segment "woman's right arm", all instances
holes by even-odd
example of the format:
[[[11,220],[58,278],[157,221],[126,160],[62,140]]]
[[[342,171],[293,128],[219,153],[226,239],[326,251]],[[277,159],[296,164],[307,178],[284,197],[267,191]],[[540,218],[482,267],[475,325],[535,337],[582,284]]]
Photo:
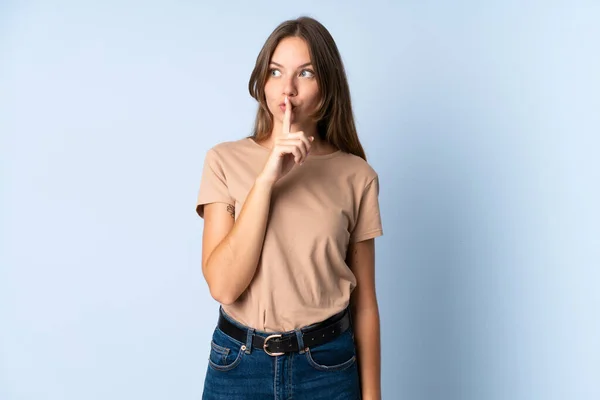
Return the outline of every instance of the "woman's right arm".
[[[287,98],[285,100],[286,107],[282,129],[282,137],[276,139],[263,170],[258,176],[246,199],[238,218],[235,221],[235,210],[229,210],[230,205],[222,203],[209,203],[204,206],[204,223],[202,261],[202,269],[212,297],[220,303],[229,304],[234,303],[249,285],[256,271],[262,250],[270,208],[271,196],[274,184],[291,170],[294,165],[303,164],[310,150],[314,137],[307,137],[302,131],[291,133],[291,107]]]
[[[270,206],[273,183],[260,177],[255,182],[248,195],[237,221],[234,218],[234,212],[229,204],[221,203],[214,203],[206,204],[204,208],[204,224],[202,252],[202,268],[203,274],[208,284],[211,295],[217,302],[224,304],[231,304],[240,296],[250,283],[256,271],[263,244]]]

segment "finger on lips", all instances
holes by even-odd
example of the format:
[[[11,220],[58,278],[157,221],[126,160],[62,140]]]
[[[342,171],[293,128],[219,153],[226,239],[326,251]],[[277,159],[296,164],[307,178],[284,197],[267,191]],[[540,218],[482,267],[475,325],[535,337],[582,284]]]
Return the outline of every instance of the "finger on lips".
[[[297,151],[301,154],[294,154],[296,163],[303,164],[307,155],[310,151],[314,137],[312,136],[306,138],[302,132],[297,132],[301,143],[302,150]],[[284,99],[285,109],[282,130],[284,135],[291,135],[291,125],[292,105],[287,95]]]
[[[291,123],[291,105],[289,100],[287,96],[286,95],[284,100],[285,108],[283,123],[283,133],[287,135],[288,134],[290,133]]]

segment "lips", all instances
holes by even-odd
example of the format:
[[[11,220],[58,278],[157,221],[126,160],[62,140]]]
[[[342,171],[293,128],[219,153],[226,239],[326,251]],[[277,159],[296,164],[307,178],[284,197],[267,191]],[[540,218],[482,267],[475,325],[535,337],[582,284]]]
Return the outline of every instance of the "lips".
[[[282,111],[285,111],[286,107],[285,103],[280,103],[280,105],[279,106]],[[293,105],[290,106],[292,107],[291,110],[294,110],[295,106]]]
[[[283,102],[279,104],[279,106],[282,110],[286,110],[285,109],[286,106],[284,102]],[[295,105],[291,103],[291,101],[288,103],[290,104],[292,108],[291,108],[293,111],[296,106]]]

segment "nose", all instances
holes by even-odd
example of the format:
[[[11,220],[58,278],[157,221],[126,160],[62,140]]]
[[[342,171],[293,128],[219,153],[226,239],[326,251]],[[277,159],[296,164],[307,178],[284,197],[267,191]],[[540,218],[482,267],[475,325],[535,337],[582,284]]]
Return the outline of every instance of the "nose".
[[[290,97],[296,96],[297,94],[297,88],[294,75],[291,75],[285,78],[284,77],[283,88],[283,95]]]

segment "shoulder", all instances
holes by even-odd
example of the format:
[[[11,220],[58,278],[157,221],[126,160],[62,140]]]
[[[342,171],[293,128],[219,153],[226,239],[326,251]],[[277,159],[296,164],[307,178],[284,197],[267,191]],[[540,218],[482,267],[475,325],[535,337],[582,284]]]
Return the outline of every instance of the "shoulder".
[[[210,160],[215,160],[222,163],[227,164],[234,162],[242,158],[245,158],[252,154],[254,150],[251,143],[247,137],[235,140],[221,142],[210,147],[206,153],[206,158]]]
[[[216,144],[209,149],[207,153],[214,153],[219,156],[223,157],[240,151],[240,150],[247,149],[249,141],[245,136],[244,138],[235,140],[221,142]]]
[[[347,172],[349,174],[356,179],[363,182],[365,186],[377,179],[378,179],[378,173],[367,161],[360,157],[350,153],[342,152],[342,154],[339,158],[343,163],[343,167]]]

